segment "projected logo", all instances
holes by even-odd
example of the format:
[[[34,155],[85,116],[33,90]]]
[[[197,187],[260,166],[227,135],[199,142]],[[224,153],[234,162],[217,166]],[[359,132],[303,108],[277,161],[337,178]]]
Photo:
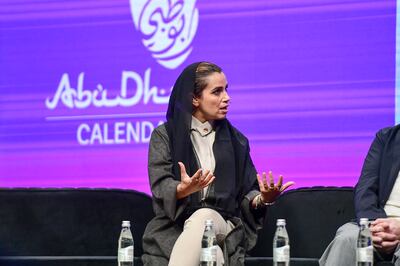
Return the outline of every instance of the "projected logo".
[[[156,85],[159,79],[152,76],[152,68],[148,65],[144,70],[123,70],[121,74],[121,82],[117,85],[104,85],[100,82],[89,85],[84,81],[88,73],[81,71],[77,75],[66,72],[62,74],[57,88],[52,96],[48,96],[45,102],[47,109],[51,110],[50,116],[46,117],[46,121],[69,121],[65,124],[76,126],[76,139],[78,144],[83,146],[92,145],[112,145],[148,143],[152,132],[159,124],[163,123],[165,112],[155,112],[151,110],[161,110],[156,106],[168,104],[171,88],[167,89]],[[192,51],[192,43],[198,26],[199,14],[198,10],[195,6],[196,0],[130,0],[130,4],[134,25],[141,34],[143,44],[158,63],[170,71],[178,67],[185,61]]]
[[[198,26],[199,14],[198,10],[195,6],[196,0],[130,0],[131,11],[135,27],[142,35],[142,41],[144,45],[151,53],[153,58],[160,64],[166,68],[171,69],[175,69],[183,63],[192,51],[191,45]]]

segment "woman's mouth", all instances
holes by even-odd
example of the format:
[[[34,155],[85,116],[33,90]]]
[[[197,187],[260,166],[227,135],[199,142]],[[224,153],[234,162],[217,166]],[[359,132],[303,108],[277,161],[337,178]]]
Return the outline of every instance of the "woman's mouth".
[[[227,113],[228,111],[228,106],[223,106],[225,107],[220,108],[220,111],[224,113]]]

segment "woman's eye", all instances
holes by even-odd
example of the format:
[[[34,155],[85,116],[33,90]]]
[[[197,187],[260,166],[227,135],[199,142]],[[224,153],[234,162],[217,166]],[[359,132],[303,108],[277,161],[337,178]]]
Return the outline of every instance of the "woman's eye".
[[[223,90],[216,90],[212,92],[214,95],[220,95],[222,91]]]

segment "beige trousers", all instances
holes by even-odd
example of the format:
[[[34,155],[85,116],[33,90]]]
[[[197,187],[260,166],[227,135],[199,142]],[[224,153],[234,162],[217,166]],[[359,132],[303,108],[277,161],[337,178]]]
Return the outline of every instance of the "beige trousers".
[[[169,262],[169,266],[198,266],[200,261],[201,246],[201,242],[205,226],[205,221],[208,219],[212,219],[214,223],[214,230],[216,235],[222,235],[226,236],[235,226],[229,221],[225,221],[223,217],[216,211],[208,208],[201,208],[195,212],[185,221],[183,231],[178,238],[174,245]],[[220,247],[218,247],[217,254],[217,266],[223,265],[224,261],[223,253]]]

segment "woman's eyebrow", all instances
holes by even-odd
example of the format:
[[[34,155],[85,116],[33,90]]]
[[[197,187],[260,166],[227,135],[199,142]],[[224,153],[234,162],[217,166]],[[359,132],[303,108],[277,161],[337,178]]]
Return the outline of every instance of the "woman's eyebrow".
[[[216,86],[218,87],[214,87],[213,90],[213,91],[221,89],[225,89],[224,88],[223,86]]]
[[[223,88],[227,89],[228,87],[228,83],[224,86],[226,87],[220,86],[214,87],[213,90],[220,89],[225,89]]]

